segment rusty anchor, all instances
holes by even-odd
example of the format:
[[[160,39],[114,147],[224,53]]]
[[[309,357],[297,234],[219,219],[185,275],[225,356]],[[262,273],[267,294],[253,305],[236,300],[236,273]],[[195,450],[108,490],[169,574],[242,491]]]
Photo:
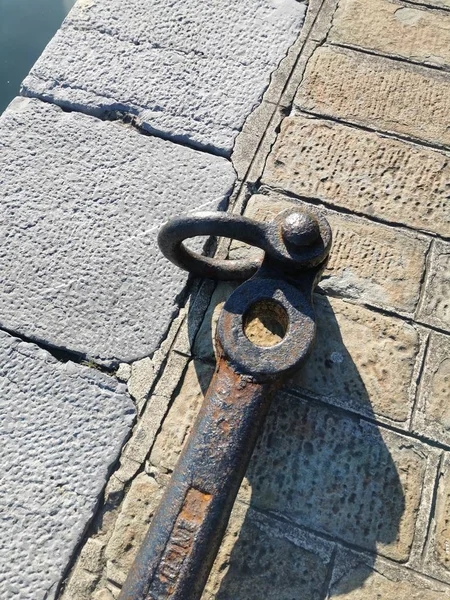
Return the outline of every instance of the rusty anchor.
[[[331,244],[331,231],[327,221],[313,206],[306,209],[286,209],[267,224],[237,215],[207,212],[173,219],[161,228],[158,239],[161,250],[172,262],[198,276],[227,280],[248,279],[234,291],[222,308],[216,332],[217,366],[200,411],[140,550],[132,566],[118,600],[198,600],[201,596],[224,534],[235,499],[275,392],[306,357],[314,339],[315,327],[312,294],[326,262]],[[220,236],[239,240],[262,249],[264,253],[263,261],[220,260],[202,256],[189,250],[183,243],[184,239],[206,235]],[[255,318],[267,323],[275,323],[282,339],[273,345],[260,345],[249,333]]]

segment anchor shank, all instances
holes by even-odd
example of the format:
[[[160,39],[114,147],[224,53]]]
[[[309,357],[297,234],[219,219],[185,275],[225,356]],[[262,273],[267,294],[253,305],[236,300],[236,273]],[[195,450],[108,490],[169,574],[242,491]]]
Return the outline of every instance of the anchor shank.
[[[251,376],[237,374],[223,357],[219,362],[196,421],[171,478],[170,482],[118,600],[196,600],[200,598],[224,534],[235,499],[269,408],[274,391],[279,387],[281,381],[258,383]]]

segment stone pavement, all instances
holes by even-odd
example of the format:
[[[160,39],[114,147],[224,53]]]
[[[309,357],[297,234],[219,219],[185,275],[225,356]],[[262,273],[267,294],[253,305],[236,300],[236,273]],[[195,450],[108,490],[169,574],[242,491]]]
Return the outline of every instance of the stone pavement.
[[[275,401],[242,487],[203,599],[208,600],[327,600],[443,600],[450,597],[450,410],[448,406],[450,370],[450,189],[449,152],[450,76],[449,72],[450,4],[449,0],[311,0],[300,32],[301,3],[277,1],[231,2],[217,20],[216,39],[230,35],[226,53],[216,51],[214,39],[181,33],[174,18],[168,31],[155,0],[151,30],[146,8],[136,0],[117,11],[115,2],[82,0],[25,81],[23,93],[41,100],[17,99],[0,121],[1,141],[11,154],[6,205],[17,220],[15,237],[30,244],[27,264],[3,259],[13,284],[0,293],[6,328],[49,345],[68,348],[110,366],[122,361],[116,373],[135,401],[138,416],[78,552],[71,542],[72,570],[61,586],[55,576],[67,568],[55,568],[54,586],[44,598],[111,600],[117,596],[175,464],[212,375],[214,360],[212,338],[219,308],[234,286],[203,281],[191,284],[189,299],[165,332],[184,282],[162,260],[154,269],[145,262],[155,249],[148,232],[169,215],[227,199],[233,180],[227,155],[237,175],[229,209],[265,221],[288,205],[311,203],[322,208],[333,228],[335,244],[316,299],[318,326],[316,345],[309,360]],[[194,2],[184,2],[179,14],[196,32],[209,13],[196,14]],[[219,244],[217,254],[237,257],[254,252],[240,243]],[[47,304],[35,301],[50,283],[44,270],[55,263],[56,284]],[[116,451],[110,441],[108,459],[96,463],[94,496]],[[291,45],[257,108],[248,115],[263,92],[267,76]],[[199,52],[205,52],[210,77],[193,84],[203,73]],[[189,94],[179,94],[180,73],[189,74]],[[120,396],[116,408],[128,414],[127,396],[106,384]],[[73,401],[80,397],[76,387],[60,385]],[[169,76],[164,68],[177,54],[180,60]],[[251,28],[255,47],[240,44]],[[170,161],[169,176],[159,179],[167,155]],[[171,143],[142,134],[142,130],[172,139]],[[77,528],[88,525],[88,517],[74,517]],[[68,243],[55,259],[50,258],[63,239]],[[98,384],[95,371],[89,388],[95,396]],[[93,370],[77,365],[76,378]],[[75,366],[57,365],[62,377]],[[42,208],[54,211],[43,224]],[[78,61],[69,49],[81,48]],[[42,101],[63,105],[67,113]],[[128,242],[134,222],[137,234]],[[96,268],[98,281],[89,280]]]
[[[2,560],[8,559],[8,563],[3,566],[0,587],[2,598],[42,598],[51,596],[61,575],[71,558],[74,546],[83,535],[86,524],[92,517],[98,497],[108,477],[108,468],[124,443],[135,414],[133,403],[126,393],[125,387],[102,373],[72,363],[62,364],[42,349],[0,332],[0,418],[2,441],[0,452],[2,471],[0,494],[0,545]]]
[[[24,82],[22,93],[97,116],[118,112],[131,115],[144,130],[225,155],[230,155],[237,134],[267,85],[267,77],[277,65],[297,36],[303,23],[305,4],[291,0],[260,0],[201,3],[197,0],[152,0],[145,2],[138,0],[100,2],[93,0],[80,0],[76,5]]]
[[[206,5],[198,0],[140,1],[80,0],[36,64],[16,98],[0,118],[1,273],[0,306],[1,459],[0,498],[0,598],[26,600],[56,598],[101,500],[106,484],[135,421],[142,399],[139,390],[163,366],[170,341],[162,345],[172,321],[190,296],[196,297],[198,283],[186,288],[187,277],[163,258],[156,245],[157,230],[168,218],[194,210],[227,208],[237,175],[229,156],[237,134],[268,86],[272,73],[302,30],[306,5],[295,0],[253,0]],[[152,356],[133,366],[135,403],[115,375],[118,366]],[[101,565],[104,550],[93,542],[90,557]],[[165,390],[159,404],[167,402]]]

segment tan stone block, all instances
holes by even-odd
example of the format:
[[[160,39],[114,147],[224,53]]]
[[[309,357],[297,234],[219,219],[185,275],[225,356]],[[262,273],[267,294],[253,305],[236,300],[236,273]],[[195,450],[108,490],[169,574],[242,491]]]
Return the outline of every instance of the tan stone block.
[[[214,360],[215,348],[214,340],[217,322],[220,312],[225,301],[236,288],[240,284],[229,282],[220,282],[216,287],[211,297],[211,299],[196,337],[194,345],[194,355],[205,360]]]
[[[419,399],[413,422],[413,429],[419,433],[444,444],[450,444],[450,337],[432,332],[426,357],[425,366],[420,385]]]
[[[64,600],[91,600],[97,583],[100,575],[83,570],[80,570],[77,574],[77,577],[71,579],[63,593],[62,598]]]
[[[367,0],[340,0],[328,38],[331,42],[368,49],[376,52],[395,55],[435,66],[450,66],[450,13],[427,10],[421,7],[405,6],[391,0],[370,0],[370,10],[368,10]]]
[[[377,551],[396,560],[407,560],[412,546],[426,468],[429,458],[427,448],[419,443],[399,435],[379,429],[375,426],[286,394],[279,394],[275,400],[240,493],[243,500],[264,511],[273,511],[310,530],[340,539],[372,552]],[[204,396],[192,370],[178,397],[172,406],[156,442],[151,458],[152,462],[173,468]]]
[[[166,413],[171,400],[172,395],[179,382],[187,363],[187,358],[172,351],[169,355],[161,377],[146,405],[145,409],[136,426],[130,439],[126,445],[123,454],[127,457],[138,463],[143,463],[147,456]]]
[[[126,580],[127,574],[126,570],[124,568],[120,568],[114,561],[107,561],[106,568],[106,574],[107,584],[112,593],[114,597],[118,597],[118,591],[124,584]]]
[[[146,357],[133,363],[130,368],[131,368],[130,376],[128,380],[128,390],[130,394],[136,401],[140,409],[144,405],[154,380],[155,376],[154,367],[150,358]]]
[[[252,492],[251,504],[262,511],[272,511],[308,529],[400,561],[406,561],[410,554],[428,461],[434,460],[426,446],[413,440],[372,425],[285,394],[280,394],[274,401],[265,427],[247,472],[247,480]]]
[[[87,571],[94,573],[100,572],[103,564],[103,552],[105,544],[101,538],[89,538],[86,542],[80,553],[78,561],[78,566]]]
[[[247,509],[240,503],[236,503],[227,530],[202,598],[202,600],[224,599],[257,600],[290,600],[295,597],[307,600],[322,600],[333,545],[303,533],[292,526],[278,523],[274,520]]]
[[[331,294],[353,299],[360,303],[369,304],[390,310],[399,311],[412,315],[417,304],[425,265],[425,258],[429,243],[426,238],[356,217],[341,214],[322,208],[322,212],[329,222],[333,232],[333,243],[328,264],[321,278],[320,287]],[[277,194],[271,194],[267,196],[257,194],[250,199],[245,212],[246,216],[264,222],[271,221],[282,209],[296,207],[307,207],[307,203],[292,200]],[[230,258],[244,258],[250,255],[248,247],[241,243],[235,243],[230,253]]]
[[[188,435],[202,402],[214,370],[213,366],[193,360],[189,365],[185,375],[181,389],[163,423],[161,430],[156,439],[150,457],[151,464],[161,468],[173,470],[176,464],[184,442]]]
[[[413,4],[428,6],[433,6],[439,8],[450,8],[450,0],[408,0]]]
[[[125,455],[121,455],[119,467],[114,473],[115,478],[124,484],[128,483],[137,473],[141,467],[141,463],[134,460]]]
[[[100,578],[103,564],[103,552],[105,544],[101,538],[89,538],[83,547],[78,558],[77,563],[66,586],[62,595],[62,600],[91,600],[93,597],[93,592]]]
[[[402,231],[348,216],[343,216],[327,213],[334,235],[333,247],[327,267],[322,280],[321,288],[338,295],[390,310],[412,314],[419,299],[420,287],[425,267],[425,257],[429,244],[428,240]]]
[[[92,596],[92,600],[114,600],[114,597],[108,589],[101,589]]]
[[[450,331],[450,243],[435,241],[433,246],[424,294],[418,313],[418,318],[428,324]],[[450,223],[447,223],[448,234],[450,234]]]
[[[447,453],[440,470],[439,475],[439,483],[436,498],[436,504],[433,524],[431,530],[431,540],[428,546],[426,561],[426,570],[432,575],[439,579],[443,579],[450,583],[450,455]]]
[[[337,553],[335,567],[333,573],[329,597],[345,600],[447,600],[450,596],[450,588],[446,585],[423,576],[408,569],[395,566],[379,559],[360,556],[353,552],[339,549]]]
[[[338,300],[316,295],[317,335],[311,354],[293,379],[291,384],[305,393],[361,414],[383,417],[399,424],[407,424],[412,409],[413,397],[411,386],[420,345],[419,335],[415,328],[402,320],[387,316]]]
[[[115,525],[114,531],[105,549],[105,557],[107,561],[107,575],[114,583],[122,585],[146,534],[152,517],[160,501],[162,494],[162,489],[155,480],[144,473],[140,473],[133,482],[125,498]]]
[[[445,468],[439,487],[438,492],[436,523],[435,550],[437,560],[441,566],[445,567],[449,577],[450,575],[450,480],[449,461],[447,457]]]
[[[132,434],[123,451],[124,456],[131,459],[133,463],[142,464],[146,458],[154,440],[168,407],[170,403],[170,398],[153,395],[148,403],[142,416],[139,420]]]
[[[304,110],[341,119],[388,132],[397,133],[440,145],[450,146],[450,130],[448,126],[448,116],[450,112],[450,80],[447,74],[436,70],[404,63],[385,58],[345,49],[328,46],[323,46],[316,50],[308,63],[303,80],[295,99],[295,105]]]
[[[289,191],[299,196],[316,198],[333,205],[393,223],[401,223],[413,228],[430,231],[445,236],[449,234],[450,211],[448,200],[448,183],[450,179],[450,168],[448,156],[444,153],[328,121],[297,116],[285,119],[263,176],[263,183]]]
[[[289,386],[307,395],[364,415],[381,418],[400,426],[408,426],[415,394],[414,381],[416,362],[421,346],[420,336],[414,327],[400,319],[385,316],[354,304],[316,294],[315,299],[317,331],[316,338],[310,355],[295,376],[289,381]],[[202,358],[214,360],[212,341],[221,307],[231,291],[227,285],[219,285],[213,295],[197,340],[196,345]]]

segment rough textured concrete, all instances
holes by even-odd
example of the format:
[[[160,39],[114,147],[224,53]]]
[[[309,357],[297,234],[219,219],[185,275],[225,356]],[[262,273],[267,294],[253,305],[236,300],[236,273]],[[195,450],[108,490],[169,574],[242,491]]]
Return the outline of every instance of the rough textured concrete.
[[[394,0],[370,0],[370,10],[365,0],[340,0],[329,35],[328,40],[334,43],[341,43],[382,53],[395,55],[435,66],[443,66],[448,67],[450,63],[450,14],[445,12],[431,11],[418,7],[405,6]]]
[[[449,598],[450,588],[437,581],[424,577],[412,571],[398,568],[393,565],[378,559],[373,569],[369,558],[350,551],[338,549],[330,589],[330,598],[336,597],[343,600],[445,600]]]
[[[139,133],[121,125],[74,113],[68,113],[37,100],[17,99],[0,119],[0,145],[3,154],[0,184],[3,218],[0,233],[3,250],[0,259],[3,281],[0,296],[0,325],[32,338],[108,361],[119,359],[127,361],[152,353],[161,341],[177,308],[177,297],[186,282],[186,275],[163,257],[156,244],[157,229],[168,218],[200,207],[214,209],[224,202],[235,179],[234,171],[226,160]]]
[[[393,60],[329,46],[324,46],[316,50],[309,63],[295,100],[296,106],[307,111],[340,119],[379,130],[400,134],[443,146],[450,146],[450,131],[448,127],[448,115],[450,111],[450,82],[446,74],[433,69],[410,65]]]
[[[285,118],[279,137],[269,158],[262,182],[301,196],[317,198],[337,207],[392,223],[400,223],[416,229],[426,230],[445,236],[449,235],[450,209],[448,203],[448,183],[450,172],[447,154],[328,121],[297,116]]]
[[[436,333],[432,333],[427,351],[426,359],[421,381],[419,399],[413,422],[414,430],[427,436],[434,440],[450,445],[450,406],[449,402],[450,394],[450,337]]]
[[[428,276],[422,301],[418,313],[418,319],[426,323],[450,332],[450,243],[436,241],[433,245],[428,272]],[[447,229],[450,233],[450,221],[446,221]]]
[[[304,19],[305,4],[292,0],[258,0],[205,3],[194,0],[147,1],[133,0],[128,1],[80,0],[23,83],[23,93],[96,115],[112,112],[129,113],[147,130],[196,145],[205,146],[223,154],[229,154],[246,117],[260,100],[269,83],[270,75],[297,37]]]
[[[0,488],[0,565],[2,576],[0,580],[0,597],[5,598],[48,600],[55,597],[56,588],[89,520],[93,515],[98,498],[107,480],[108,470],[117,457],[134,417],[133,404],[122,385],[118,385],[115,380],[96,371],[70,363],[62,364],[45,351],[0,332],[0,370],[2,443],[0,447],[0,462],[2,469]]]
[[[357,302],[376,306],[384,309],[406,313],[412,316],[418,302],[425,265],[425,257],[430,244],[429,240],[423,236],[375,223],[356,217],[321,208],[322,212],[330,224],[333,234],[332,252],[320,282],[320,287],[331,294],[351,299]],[[264,222],[271,221],[282,209],[296,207],[307,207],[307,203],[287,198],[280,194],[272,193],[268,195],[253,195],[249,201],[245,211],[245,216]],[[260,251],[239,242],[234,242],[230,254],[231,258],[245,258]]]

